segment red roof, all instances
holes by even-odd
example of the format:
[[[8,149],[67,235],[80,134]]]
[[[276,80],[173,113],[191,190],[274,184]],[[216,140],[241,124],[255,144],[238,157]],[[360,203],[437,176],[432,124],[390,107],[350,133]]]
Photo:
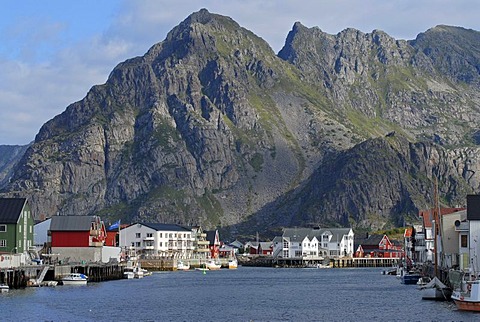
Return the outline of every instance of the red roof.
[[[419,215],[423,217],[423,224],[424,228],[430,228],[432,227],[433,215],[433,209],[429,209],[427,210],[421,210],[419,214]],[[467,209],[463,207],[460,208],[440,208],[440,212],[441,216],[450,214]]]
[[[408,236],[408,238],[412,236],[413,230],[413,228],[411,227],[409,227],[405,229],[404,237],[407,238]]]

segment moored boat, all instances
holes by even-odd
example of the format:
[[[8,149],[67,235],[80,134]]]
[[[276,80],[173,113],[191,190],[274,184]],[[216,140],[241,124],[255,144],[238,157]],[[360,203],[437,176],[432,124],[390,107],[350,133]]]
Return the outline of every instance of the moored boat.
[[[454,291],[451,298],[455,303],[459,310],[470,311],[480,311],[480,280],[475,280],[473,281],[467,281],[467,292],[458,291]]]
[[[9,286],[5,284],[0,284],[0,293],[4,293],[9,292]]]
[[[189,263],[185,263],[182,261],[178,261],[177,264],[177,270],[184,271],[186,271],[190,269],[190,267]]]
[[[424,278],[423,277],[416,283],[420,286],[417,288],[421,291],[422,299],[429,300],[447,300],[451,298],[452,293],[451,289],[443,283],[436,277],[435,277],[427,282],[421,283]]]
[[[62,281],[63,285],[85,285],[87,284],[88,278],[86,275],[79,273],[72,273],[62,278]]]
[[[206,268],[208,268],[210,270],[219,270],[221,268],[221,264],[216,264],[214,260],[208,260],[206,264]]]
[[[238,261],[235,259],[230,259],[228,262],[228,268],[231,269],[237,269],[238,265]]]
[[[404,274],[400,277],[401,279],[401,283],[404,284],[410,285],[411,284],[417,284],[417,283],[422,276],[421,274],[414,272],[409,272]]]

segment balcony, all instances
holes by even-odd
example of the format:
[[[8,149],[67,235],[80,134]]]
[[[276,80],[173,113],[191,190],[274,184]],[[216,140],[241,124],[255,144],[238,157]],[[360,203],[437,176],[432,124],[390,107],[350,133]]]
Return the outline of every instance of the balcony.
[[[154,237],[152,236],[150,237],[146,237],[142,240],[147,241],[154,241]]]
[[[100,234],[100,230],[90,230],[90,236],[93,236],[98,237]]]
[[[199,240],[198,242],[197,240],[197,245],[207,245],[207,246],[209,245],[209,241],[203,240]]]

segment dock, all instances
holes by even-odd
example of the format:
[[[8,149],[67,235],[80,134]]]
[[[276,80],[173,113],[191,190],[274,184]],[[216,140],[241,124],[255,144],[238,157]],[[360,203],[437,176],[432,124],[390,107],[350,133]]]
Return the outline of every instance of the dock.
[[[374,267],[392,267],[398,264],[400,258],[384,258],[380,257],[360,258],[351,257],[339,258],[304,258],[300,257],[296,258],[273,258],[269,256],[244,256],[246,257],[239,256],[239,263],[243,266],[270,267],[300,268],[305,267],[314,267],[319,264],[333,268]]]
[[[59,281],[65,276],[71,273],[82,273],[88,276],[90,282],[98,282],[123,278],[124,265],[119,263],[113,264],[108,264],[89,263],[85,264],[75,264],[53,265],[41,265],[23,266],[11,268],[4,268],[0,269],[0,284],[6,284],[12,289],[24,288],[28,286],[41,286],[44,282],[53,281]]]

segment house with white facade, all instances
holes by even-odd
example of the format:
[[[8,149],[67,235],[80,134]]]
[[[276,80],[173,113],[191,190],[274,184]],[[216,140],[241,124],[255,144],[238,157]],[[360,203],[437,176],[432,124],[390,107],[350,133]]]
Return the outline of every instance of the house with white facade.
[[[479,257],[480,255],[480,195],[467,195],[467,209],[468,231],[468,239],[464,237],[463,238],[464,234],[460,233],[460,245],[462,249],[468,248],[469,252],[469,269],[474,271],[478,273],[480,270],[480,261]],[[467,260],[463,259],[463,264],[465,264]]]
[[[354,234],[352,228],[285,228],[282,236],[277,236],[273,241],[273,256],[277,258],[297,258],[310,259],[331,258],[352,257],[354,252]]]
[[[171,257],[174,258],[208,258],[210,252],[208,246],[208,241],[205,240],[206,234],[198,227],[189,228],[174,224],[146,223],[134,223],[120,230],[120,238],[119,236],[120,246],[124,249],[133,249],[138,254],[142,254],[146,256]]]
[[[49,229],[50,231],[51,218],[49,218],[42,221],[38,222],[34,224],[34,247],[35,245],[37,251],[39,251],[45,247],[46,248],[51,242],[51,238],[48,233]]]

